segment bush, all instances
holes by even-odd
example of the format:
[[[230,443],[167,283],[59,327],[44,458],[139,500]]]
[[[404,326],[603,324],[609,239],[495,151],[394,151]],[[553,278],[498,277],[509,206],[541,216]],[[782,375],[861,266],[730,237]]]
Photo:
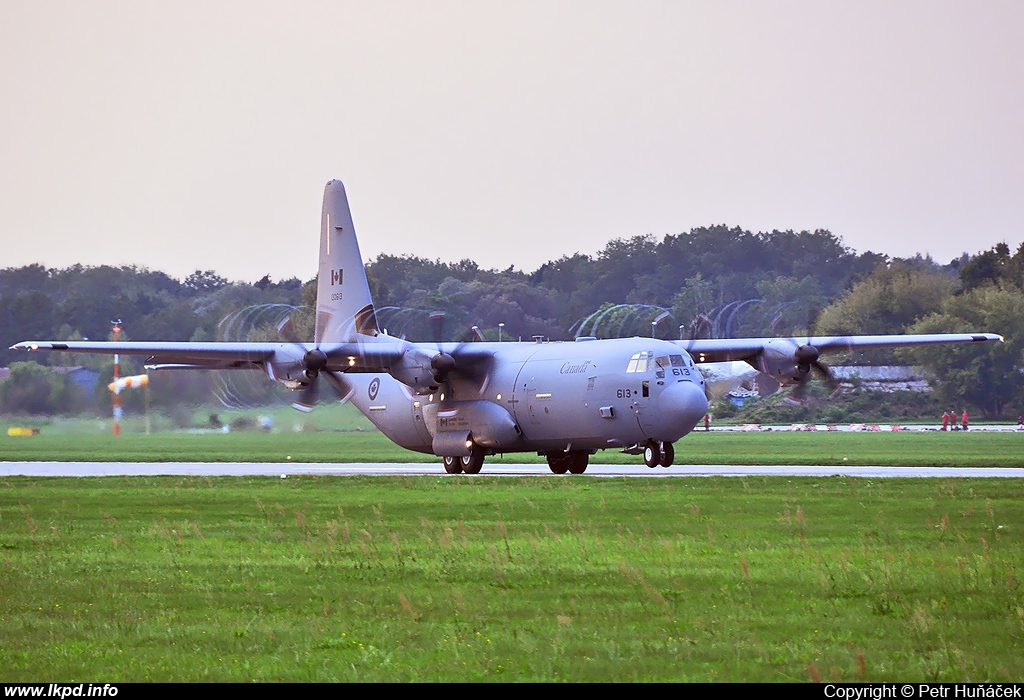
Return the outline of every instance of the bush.
[[[192,408],[182,405],[174,405],[165,410],[165,415],[169,418],[175,427],[179,429],[185,429],[192,428],[194,425]]]
[[[713,406],[708,409],[714,418],[729,418],[735,416],[739,409],[732,401],[727,398],[723,398],[714,402]]]
[[[85,392],[66,375],[32,361],[11,363],[9,376],[0,383],[0,411],[7,413],[18,413],[36,415],[72,415],[80,412],[86,406],[87,398]]]
[[[248,431],[254,429],[256,424],[252,418],[247,416],[240,416],[235,418],[231,421],[230,426],[232,431]]]
[[[784,399],[790,392],[786,389],[735,411],[735,417],[729,422],[748,423],[781,424],[810,422],[832,424],[855,423],[877,423],[910,420],[915,421],[938,421],[943,409],[934,394],[908,391],[887,392],[859,390],[846,391],[830,398],[822,382],[814,382],[808,392],[809,401],[800,407],[787,404]],[[719,417],[725,418],[724,413],[718,413]]]

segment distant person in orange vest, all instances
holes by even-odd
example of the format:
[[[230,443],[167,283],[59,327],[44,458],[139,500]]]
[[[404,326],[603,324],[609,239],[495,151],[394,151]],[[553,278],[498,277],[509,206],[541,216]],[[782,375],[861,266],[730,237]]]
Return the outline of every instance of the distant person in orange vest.
[[[962,430],[967,432],[968,428],[968,413],[965,407],[962,414]]]
[[[941,431],[947,431],[950,419],[950,416],[948,412],[944,411],[942,418],[942,426]]]
[[[704,417],[705,430],[707,433],[710,429],[710,422],[711,418],[709,413],[706,413]]]
[[[1017,426],[1018,430],[1024,430],[1024,415],[1019,415],[1017,421]]]

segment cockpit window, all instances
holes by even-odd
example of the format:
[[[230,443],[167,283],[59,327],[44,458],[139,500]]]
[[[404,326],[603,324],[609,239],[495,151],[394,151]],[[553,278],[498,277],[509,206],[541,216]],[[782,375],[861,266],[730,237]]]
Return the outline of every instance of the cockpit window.
[[[670,365],[670,358],[666,355],[656,357],[656,363],[657,367],[663,369],[667,369]]]
[[[671,365],[674,367],[686,367],[687,364],[682,355],[670,355]]]
[[[642,353],[637,353],[631,357],[626,370],[627,373],[633,373],[637,372],[638,364]]]
[[[648,372],[654,368],[654,354],[651,352],[642,352],[634,354],[630,359],[626,371],[628,373]]]

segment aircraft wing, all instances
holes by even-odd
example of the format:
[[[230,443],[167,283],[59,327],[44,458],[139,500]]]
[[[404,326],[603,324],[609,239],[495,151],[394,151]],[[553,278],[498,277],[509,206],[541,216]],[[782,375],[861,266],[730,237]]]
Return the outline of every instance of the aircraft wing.
[[[60,351],[107,355],[120,354],[146,357],[145,366],[151,369],[266,369],[268,365],[280,365],[300,362],[306,353],[319,347],[311,343],[251,342],[148,342],[27,341],[14,344],[11,349],[32,351]],[[379,372],[402,357],[402,347],[396,343],[342,343],[320,345],[327,358],[326,369],[341,372]]]
[[[990,333],[965,333],[961,334],[885,335],[804,337],[795,338],[700,339],[674,342],[687,350],[696,362],[751,361],[770,348],[812,346],[822,353],[846,352],[860,350],[940,344],[1003,341],[1003,336]]]

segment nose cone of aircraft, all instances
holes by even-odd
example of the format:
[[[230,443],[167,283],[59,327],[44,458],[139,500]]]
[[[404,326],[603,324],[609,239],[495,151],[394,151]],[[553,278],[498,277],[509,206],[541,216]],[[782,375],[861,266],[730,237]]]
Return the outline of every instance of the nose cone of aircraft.
[[[707,411],[708,404],[704,389],[694,382],[679,382],[665,388],[658,398],[659,418],[658,425],[660,434],[655,438],[666,441],[674,441],[689,433],[703,418]]]

